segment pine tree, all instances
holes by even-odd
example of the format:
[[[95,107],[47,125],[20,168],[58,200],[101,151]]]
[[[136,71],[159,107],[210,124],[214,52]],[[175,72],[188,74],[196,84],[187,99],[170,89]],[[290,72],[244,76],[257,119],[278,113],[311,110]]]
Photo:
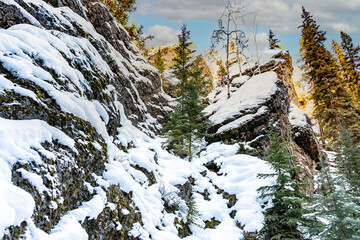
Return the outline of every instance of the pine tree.
[[[342,41],[341,46],[341,50],[338,46],[336,53],[342,68],[343,74],[346,78],[348,83],[348,87],[351,92],[353,99],[354,104],[360,107],[360,53],[359,55],[360,50],[360,46],[354,47],[351,37],[345,33],[341,31],[341,37]]]
[[[347,57],[350,61],[352,68],[357,69],[359,69],[360,67],[360,53],[359,55],[360,50],[360,46],[357,46],[355,47],[352,42],[352,38],[347,34],[341,31],[341,37],[342,41],[341,46],[345,53]]]
[[[261,194],[259,198],[262,199],[270,197],[272,200],[273,206],[265,210],[265,223],[260,233],[264,234],[265,240],[284,239],[302,239],[302,234],[299,229],[299,224],[305,222],[304,216],[305,210],[301,207],[307,197],[299,191],[306,186],[295,182],[294,177],[299,172],[299,167],[295,160],[288,150],[288,143],[284,142],[283,137],[272,128],[268,135],[270,139],[270,144],[269,148],[266,152],[266,160],[268,160],[275,172],[271,174],[259,174],[258,178],[271,178],[276,177],[276,183],[272,186],[264,186],[259,188],[258,190]]]
[[[270,49],[282,48],[281,47],[279,44],[280,41],[277,39],[276,39],[274,34],[270,28],[269,32],[268,41],[269,41],[269,45]]]
[[[317,211],[311,216],[317,218],[319,223],[324,223],[309,229],[310,234],[317,239],[342,240],[347,240],[360,239],[360,207],[355,202],[359,200],[351,193],[347,189],[346,183],[344,175],[333,169],[322,159],[320,164],[321,168],[320,177],[320,193],[315,196],[314,204],[310,209]]]
[[[159,49],[155,55],[154,60],[154,66],[158,69],[160,73],[163,73],[165,69],[165,66],[164,61],[162,57],[162,54],[160,48]]]
[[[345,176],[347,180],[350,184],[351,192],[360,198],[360,144],[356,142],[355,136],[352,136],[350,132],[344,128],[341,128],[339,141],[337,143],[335,148],[337,151],[336,160],[341,171]]]
[[[333,40],[333,48],[338,60],[339,70],[339,76],[337,85],[338,89],[337,93],[338,93],[337,99],[333,99],[338,102],[333,103],[337,105],[341,104],[342,111],[340,115],[343,119],[342,118],[341,124],[351,131],[355,136],[360,136],[360,123],[359,119],[360,115],[360,100],[359,96],[356,92],[356,87],[354,84],[360,76],[359,72],[356,71],[351,65],[349,58],[345,55],[344,51],[340,48],[336,41]],[[360,139],[357,140],[360,141]]]
[[[192,56],[194,52],[191,48],[190,33],[184,25],[179,36],[179,43],[175,50],[176,55],[173,60],[175,63],[173,70],[175,75],[180,81],[177,87],[178,87],[180,91],[179,104],[169,116],[169,120],[164,124],[163,133],[168,139],[164,145],[178,155],[184,157],[189,156],[189,160],[191,161],[194,148],[194,142],[198,139],[200,139],[206,135],[206,131],[209,125],[207,121],[203,119],[202,109],[204,109],[204,105],[200,103],[200,93],[206,86],[207,81],[204,78],[198,61],[191,62]]]
[[[333,40],[332,45],[333,49],[338,60],[338,62],[341,68],[342,73],[342,77],[344,81],[346,87],[350,92],[355,94],[355,87],[354,83],[358,82],[357,81],[358,75],[359,74],[355,69],[350,60],[346,55],[344,51],[338,44],[335,40]]]
[[[193,44],[190,40],[190,33],[187,29],[186,25],[183,25],[181,31],[180,35],[178,37],[178,44],[174,50],[175,52],[175,57],[173,60],[174,64],[173,69],[174,75],[180,80],[180,84],[179,88],[180,88],[181,103],[181,107],[183,110],[183,105],[185,94],[185,85],[188,81],[190,79],[191,71],[191,60],[195,51],[191,48]]]
[[[338,127],[341,124],[357,132],[358,126],[359,112],[351,101],[349,94],[344,89],[343,83],[341,79],[339,67],[332,55],[324,46],[325,36],[325,32],[321,31],[309,12],[303,8],[302,18],[304,23],[300,26],[302,34],[301,43],[301,54],[304,64],[303,69],[307,69],[306,75],[310,82],[313,89],[312,97],[315,106],[314,113],[315,117],[319,120],[321,135],[322,140],[334,141],[339,131]]]
[[[198,218],[199,218],[200,214],[200,212],[198,210],[194,197],[190,197],[188,201],[186,201],[186,205],[188,209],[187,215],[186,217],[187,221],[187,225],[189,225],[195,223]]]

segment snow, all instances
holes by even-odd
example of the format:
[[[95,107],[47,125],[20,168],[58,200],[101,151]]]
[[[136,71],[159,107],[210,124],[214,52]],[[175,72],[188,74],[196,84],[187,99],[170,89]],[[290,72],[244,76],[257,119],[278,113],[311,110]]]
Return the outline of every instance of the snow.
[[[242,154],[235,154],[231,156],[225,157],[218,154],[215,160],[214,159],[214,155],[218,150],[220,143],[215,143],[210,145],[205,153],[202,157],[211,161],[214,161],[217,165],[221,167],[218,175],[212,172],[208,173],[211,182],[228,193],[231,194],[235,194],[238,200],[235,206],[228,210],[230,213],[232,209],[237,211],[235,219],[244,225],[244,231],[259,231],[262,227],[263,215],[261,206],[264,202],[257,199],[258,195],[257,189],[262,186],[274,184],[274,179],[257,179],[257,173],[271,173],[272,171],[269,164],[263,161],[258,158]],[[225,145],[221,147],[223,151],[222,154],[226,153],[226,148],[231,151],[233,150]],[[221,211],[225,211],[223,207]]]
[[[51,232],[51,235],[52,239],[57,240],[86,240],[88,239],[88,235],[81,225],[76,219],[66,216],[65,215]]]
[[[243,84],[251,78],[247,76],[240,76],[235,78],[231,81],[232,86],[233,85],[237,85],[238,84],[242,85]]]
[[[59,130],[49,125],[45,122],[40,120],[8,120],[0,117],[0,158],[4,159],[11,166],[19,160],[24,161],[30,161],[41,162],[40,155],[34,149],[46,151],[41,144],[43,141],[51,142],[56,139],[61,144],[69,147],[70,148],[74,148],[74,140],[69,137]]]
[[[175,85],[180,83],[181,81],[177,78],[175,77],[173,72],[170,70],[164,70],[164,72],[162,74],[168,81],[170,85]]]
[[[239,115],[240,113],[244,113],[253,111],[253,109],[257,108],[267,100],[271,95],[275,94],[277,89],[278,89],[277,84],[280,80],[275,72],[271,72],[271,71],[256,75],[248,80],[239,88],[232,88],[233,92],[231,94],[229,100],[227,97],[227,87],[225,86],[219,90],[215,90],[209,97],[212,102],[204,111],[206,115],[210,115],[210,120],[214,125],[219,124],[227,120],[232,119]],[[220,91],[220,93],[216,95],[216,91]],[[242,120],[245,121],[246,119]]]
[[[4,76],[0,75],[0,92],[4,90],[11,91],[9,90],[13,90],[14,92],[26,97],[28,97],[34,100],[35,101],[40,103],[39,99],[38,98],[35,93],[29,90],[18,86],[12,82],[6,79]]]
[[[0,178],[0,213],[1,211],[0,218],[0,236],[2,232],[3,233],[5,228],[12,225],[20,225],[21,222],[26,220],[30,218],[33,212],[34,206],[35,208],[35,203],[31,195],[25,191],[20,188],[15,186],[10,182]],[[4,166],[3,160],[0,156],[0,161]]]
[[[26,170],[22,168],[17,170],[19,172],[20,172],[23,178],[28,180],[38,191],[40,193],[41,193],[47,189],[44,185],[43,182],[42,177],[37,174],[29,172]]]
[[[238,127],[242,125],[247,122],[251,121],[252,120],[256,117],[260,116],[267,113],[269,111],[268,107],[264,106],[260,107],[255,114],[248,114],[244,116],[221,127],[217,130],[216,134],[233,129]]]
[[[308,127],[309,126],[305,112],[300,109],[299,107],[292,103],[290,105],[289,120],[291,125],[294,126],[302,128]]]

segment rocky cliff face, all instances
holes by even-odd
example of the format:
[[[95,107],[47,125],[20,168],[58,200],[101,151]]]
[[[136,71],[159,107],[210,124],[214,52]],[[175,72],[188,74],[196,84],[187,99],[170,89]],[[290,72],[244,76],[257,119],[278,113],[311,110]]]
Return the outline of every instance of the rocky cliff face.
[[[64,216],[72,210],[91,239],[124,239],[131,238],[130,231],[135,223],[142,224],[140,215],[132,200],[132,192],[121,190],[117,184],[109,186],[101,184],[103,174],[109,161],[115,158],[109,153],[124,150],[132,146],[119,133],[119,129],[127,125],[132,125],[149,135],[153,135],[159,128],[165,114],[170,110],[161,87],[161,80],[158,73],[141,55],[122,26],[116,22],[104,5],[96,1],[47,1],[8,0],[0,2],[0,116],[2,120],[2,140],[8,136],[16,136],[17,142],[2,144],[1,149],[17,148],[21,153],[10,157],[5,153],[0,153],[0,161],[8,164],[12,174],[7,175],[15,185],[29,192],[35,201],[32,217],[33,222],[27,222],[48,233],[54,230],[55,225],[68,224]],[[90,207],[75,212],[85,202],[98,206],[99,210],[92,213]],[[151,182],[155,178],[152,174],[143,170]],[[98,216],[99,222],[90,217],[93,213]],[[105,206],[107,201],[116,205]],[[12,238],[11,228],[7,237]],[[34,183],[34,178],[38,180],[38,184]],[[120,221],[124,226],[119,227]],[[14,225],[21,224],[15,221]]]
[[[311,184],[312,180],[312,172],[317,165],[321,155],[321,147],[311,127],[311,120],[297,106],[297,98],[291,78],[292,76],[292,64],[290,54],[281,52],[272,57],[275,59],[281,59],[281,61],[272,60],[259,68],[263,73],[251,77],[256,68],[248,69],[244,72],[245,76],[233,75],[230,88],[231,96],[227,100],[227,87],[225,86],[217,89],[209,95],[210,104],[205,110],[213,125],[210,131],[214,136],[208,140],[213,141],[239,142],[243,147],[244,153],[249,153],[261,156],[268,145],[268,139],[266,135],[270,125],[275,125],[287,141],[291,142],[292,151],[303,168],[302,174],[298,177],[300,181],[306,182]]]

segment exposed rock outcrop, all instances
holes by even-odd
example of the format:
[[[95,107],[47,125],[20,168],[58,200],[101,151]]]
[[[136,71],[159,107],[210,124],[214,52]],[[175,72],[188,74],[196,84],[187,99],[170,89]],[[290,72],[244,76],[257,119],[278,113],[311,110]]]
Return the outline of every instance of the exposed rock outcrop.
[[[238,77],[240,79],[233,79],[233,83],[231,89],[231,96],[227,100],[227,87],[218,88],[210,97],[211,104],[205,110],[206,113],[213,125],[210,130],[210,133],[214,134],[212,141],[216,141],[223,140],[228,141],[235,140],[239,142],[246,142],[249,146],[258,150],[261,154],[266,147],[266,134],[269,124],[277,124],[283,135],[289,140],[291,136],[291,128],[288,120],[289,106],[289,99],[286,88],[275,72],[267,72],[250,78],[246,76]]]
[[[311,184],[312,180],[312,173],[321,156],[321,147],[311,127],[310,121],[306,115],[293,103],[290,104],[289,87],[286,87],[283,80],[274,72],[267,72],[250,77],[244,76],[234,78],[230,87],[231,97],[227,99],[227,90],[226,86],[218,89],[209,96],[211,104],[205,109],[206,113],[213,125],[209,132],[214,135],[208,140],[212,141],[239,142],[243,147],[243,152],[262,156],[265,150],[268,146],[268,139],[266,135],[270,125],[275,125],[287,141],[291,142],[291,150],[303,167],[302,173],[298,177],[299,181],[306,182]],[[291,82],[285,67],[281,63],[276,66],[282,69],[283,76],[287,82]],[[262,69],[273,68],[275,63],[271,62]]]
[[[143,58],[125,30],[111,15],[105,6],[97,1],[58,0],[36,1],[11,0],[0,3],[0,43],[2,47],[0,51],[0,119],[19,120],[18,126],[8,131],[20,132],[36,138],[27,140],[33,143],[26,148],[19,142],[23,152],[30,151],[34,154],[24,159],[13,157],[17,161],[10,163],[13,183],[30,193],[35,201],[33,224],[49,234],[57,224],[62,224],[64,215],[73,213],[86,229],[90,239],[134,239],[130,232],[135,224],[142,225],[141,215],[132,200],[132,191],[122,191],[117,184],[109,186],[102,178],[108,163],[115,156],[110,156],[110,152],[130,149],[129,145],[119,133],[121,126],[132,125],[152,136],[160,127],[165,115],[170,111],[158,72]],[[40,141],[42,134],[49,134],[54,129],[62,133],[72,144],[65,144],[56,138],[58,132],[45,142]],[[99,208],[105,204],[110,204],[91,218],[81,219],[84,214],[95,201]],[[29,176],[37,176],[38,181],[43,183],[40,188],[36,186]],[[134,164],[132,172],[141,172],[142,168]],[[10,158],[0,155],[0,160],[9,161]],[[155,177],[150,171],[145,174]],[[32,125],[44,130],[40,132]]]

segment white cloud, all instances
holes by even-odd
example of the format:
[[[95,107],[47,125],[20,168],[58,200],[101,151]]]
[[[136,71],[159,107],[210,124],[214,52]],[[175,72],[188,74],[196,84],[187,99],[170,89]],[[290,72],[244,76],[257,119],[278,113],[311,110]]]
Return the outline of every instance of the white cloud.
[[[148,46],[146,47],[152,47],[158,45],[162,43],[171,42],[169,41],[175,42],[179,39],[178,38],[177,36],[180,34],[180,30],[175,30],[170,27],[162,25],[156,25],[149,27],[146,33],[146,35],[151,35],[155,37],[154,39],[148,42]]]
[[[348,31],[348,33],[359,33],[359,24],[360,0],[348,0],[344,1],[336,0],[242,0],[231,0],[231,2],[237,1],[247,8],[243,9],[248,13],[253,12],[257,12],[257,22],[259,26],[273,29],[275,33],[293,33],[298,32],[297,28],[301,23],[301,7],[304,6],[313,16],[322,29],[332,32],[338,32],[339,30]],[[138,3],[138,14],[155,14],[162,15],[166,20],[180,23],[190,19],[208,19],[216,21],[222,14],[226,0],[141,0]],[[253,15],[248,15],[246,22],[252,23]]]
[[[356,32],[357,33],[359,32],[359,28],[354,25],[352,25],[345,23],[337,22],[333,22],[335,23],[330,23],[326,24],[327,28],[332,30],[333,32],[337,32],[337,33],[341,31],[348,33],[352,33]]]
[[[255,50],[256,46],[257,47],[258,50],[262,50],[266,48],[268,48],[268,33],[263,32],[261,33],[257,33],[256,36],[256,45],[255,44],[255,38],[254,34],[251,34],[251,36],[249,36],[249,46],[250,50]]]
[[[180,23],[184,23],[184,20],[193,19],[213,19],[222,14],[224,4],[222,0],[184,0],[141,0],[137,5],[139,15],[140,14],[159,14],[164,16],[168,20]]]

